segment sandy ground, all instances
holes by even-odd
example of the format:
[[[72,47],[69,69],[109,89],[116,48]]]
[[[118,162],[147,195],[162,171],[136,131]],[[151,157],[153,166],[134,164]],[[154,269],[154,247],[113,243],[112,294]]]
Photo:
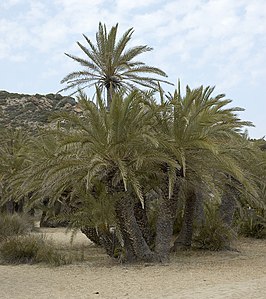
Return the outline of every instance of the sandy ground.
[[[57,267],[49,267],[41,265],[0,265],[0,299],[6,299],[53,298],[57,299],[70,298],[164,298],[189,298],[205,299],[212,298],[246,298],[266,299],[266,240],[260,240],[242,239],[236,243],[236,248],[241,252],[217,252],[195,251],[181,252],[172,257],[170,263],[166,265],[119,265],[110,260],[101,250],[94,247],[82,234],[78,234],[73,242],[72,249],[84,247],[90,257],[85,262],[72,265]],[[66,235],[63,229],[44,229],[48,237],[52,238],[62,246],[69,246],[70,234]]]

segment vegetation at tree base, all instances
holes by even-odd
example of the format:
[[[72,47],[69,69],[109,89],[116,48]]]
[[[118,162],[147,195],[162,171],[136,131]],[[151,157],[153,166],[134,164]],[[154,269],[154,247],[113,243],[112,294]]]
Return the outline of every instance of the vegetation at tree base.
[[[66,54],[85,67],[87,71],[73,72],[62,80],[67,83],[66,89],[77,87],[79,114],[72,110],[54,113],[50,119],[53,124],[48,128],[41,128],[34,135],[24,131],[2,129],[0,155],[0,188],[1,204],[5,210],[20,202],[25,213],[36,208],[43,208],[46,216],[55,215],[55,221],[67,223],[70,228],[79,229],[92,241],[105,249],[108,255],[123,261],[144,261],[149,262],[168,261],[171,251],[194,246],[210,250],[228,249],[237,232],[248,236],[265,237],[266,169],[265,140],[249,140],[242,129],[253,124],[239,118],[238,113],[244,109],[231,106],[232,101],[225,98],[224,94],[214,95],[214,88],[201,86],[192,90],[188,85],[183,96],[180,85],[173,93],[165,93],[159,83],[165,81],[142,76],[141,73],[165,74],[157,68],[148,67],[140,62],[131,62],[137,55],[151,50],[147,45],[125,49],[134,30],[128,29],[117,43],[117,25],[107,32],[105,25],[100,24],[96,39],[96,46],[84,35],[90,49],[78,44],[89,60]],[[89,99],[81,88],[97,84],[94,100]],[[145,91],[137,89],[138,85],[151,88]],[[158,102],[157,91],[160,98]]]
[[[43,263],[55,266],[70,264],[74,259],[69,255],[64,254],[59,251],[52,242],[48,240],[42,235],[27,234],[29,235],[23,235],[10,237],[4,241],[0,243],[0,258],[1,262],[10,264],[31,263],[29,264],[38,263]]]
[[[236,238],[236,233],[233,228],[227,225],[219,216],[218,209],[216,205],[210,204],[205,204],[205,217],[201,224],[197,226],[194,238],[195,246],[201,249],[216,250],[224,250],[231,248],[227,246]]]
[[[0,241],[5,240],[8,238],[13,236],[24,235],[32,231],[34,227],[33,221],[31,220],[29,216],[25,215],[11,214],[1,214],[0,223]]]
[[[252,237],[260,239],[261,238],[266,238],[266,220],[265,209],[259,208],[261,209],[253,209],[249,207],[248,208],[239,210],[241,211],[238,212],[242,214],[238,215],[237,221],[238,229],[238,230],[240,234],[246,237]]]
[[[52,241],[47,239],[44,235],[38,233],[35,227],[34,228],[33,218],[28,215],[15,213],[13,214],[1,214],[0,223],[0,262],[3,263],[15,264],[22,263],[43,263],[55,266],[69,264],[75,261],[83,261],[83,255],[79,248],[75,248],[76,252],[65,252],[65,250],[55,245]]]

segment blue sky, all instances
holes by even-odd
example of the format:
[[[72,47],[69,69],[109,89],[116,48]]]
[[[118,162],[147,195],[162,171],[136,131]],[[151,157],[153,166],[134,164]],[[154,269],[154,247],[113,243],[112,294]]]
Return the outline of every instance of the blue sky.
[[[233,105],[247,109],[240,114],[241,118],[252,121],[256,127],[248,129],[250,137],[261,138],[266,134],[266,0],[137,0],[131,1],[121,0],[6,0],[0,2],[0,90],[23,93],[36,94],[55,93],[63,87],[60,82],[65,75],[80,68],[76,63],[64,55],[65,52],[79,56],[83,55],[76,44],[76,40],[84,44],[83,33],[93,40],[100,20],[109,27],[119,22],[119,33],[123,33],[126,29],[134,27],[135,31],[132,40],[131,45],[149,45],[155,49],[148,53],[139,58],[147,64],[161,68],[167,73],[171,82],[176,83],[179,77],[183,86],[188,84],[192,87],[216,85],[215,93],[225,93],[227,97],[233,100]]]

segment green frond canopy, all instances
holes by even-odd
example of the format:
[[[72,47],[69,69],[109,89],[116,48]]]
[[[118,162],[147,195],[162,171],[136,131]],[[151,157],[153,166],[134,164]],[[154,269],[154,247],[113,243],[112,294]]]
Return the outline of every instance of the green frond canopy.
[[[205,167],[206,159],[207,156],[208,163],[213,163],[213,167],[220,167],[221,157],[223,152],[224,165],[227,165],[227,172],[231,172],[237,178],[243,181],[245,180],[241,172],[236,170],[239,168],[238,161],[232,158],[235,155],[231,152],[225,155],[225,149],[229,147],[235,140],[241,138],[240,132],[246,126],[253,125],[249,122],[243,121],[235,113],[243,110],[237,107],[227,108],[227,105],[231,103],[231,100],[226,99],[224,94],[213,96],[214,87],[203,88],[203,85],[195,89],[190,89],[187,85],[185,97],[180,94],[180,82],[179,87],[173,94],[166,95],[166,101],[161,91],[161,109],[156,108],[156,117],[158,132],[160,136],[160,144],[169,154],[172,158],[176,159],[182,167],[183,175],[199,174],[198,179],[202,176],[202,171]],[[231,170],[228,168],[231,164]]]
[[[187,88],[184,97],[180,93],[180,89],[166,96],[160,87],[161,103],[157,103],[152,92],[146,93],[135,90],[128,92],[120,91],[113,94],[111,105],[107,111],[101,89],[97,87],[95,102],[91,101],[83,91],[79,91],[78,104],[82,112],[78,114],[67,112],[56,113],[51,120],[57,125],[52,129],[41,131],[38,137],[28,141],[23,151],[19,149],[17,158],[12,161],[18,165],[12,168],[6,153],[0,157],[2,163],[0,167],[11,170],[9,188],[15,190],[12,196],[17,197],[33,192],[32,200],[49,197],[53,202],[66,190],[73,192],[78,188],[83,188],[88,194],[92,192],[96,182],[102,182],[110,192],[115,194],[132,193],[144,204],[143,189],[159,187],[162,182],[167,181],[170,197],[173,192],[175,183],[180,175],[189,184],[197,186],[201,184],[218,187],[230,177],[234,178],[254,198],[253,202],[259,202],[259,194],[263,194],[260,180],[257,178],[265,176],[265,164],[262,159],[258,159],[264,152],[260,150],[260,155],[240,131],[250,123],[240,119],[236,113],[242,110],[237,107],[230,108],[226,107],[232,102],[223,95],[212,96],[214,88],[205,88],[201,87],[194,89]],[[262,172],[250,168],[249,163],[256,165]],[[4,179],[0,168],[0,181]],[[3,174],[7,175],[4,169]]]
[[[31,145],[31,154],[29,158],[29,166],[21,175],[16,177],[17,193],[25,194],[30,190],[36,190],[36,198],[48,197],[56,200],[64,190],[75,190],[76,186],[83,185],[89,193],[93,187],[95,180],[103,182],[112,189],[118,188],[124,192],[134,191],[143,205],[142,185],[141,180],[147,168],[152,170],[165,161],[170,165],[176,165],[175,161],[170,159],[167,155],[160,153],[156,136],[153,129],[154,121],[153,113],[144,105],[145,95],[139,91],[135,90],[126,95],[122,92],[115,94],[109,112],[105,107],[100,91],[98,90],[96,104],[88,99],[81,91],[79,97],[79,102],[82,112],[82,117],[72,113],[59,113],[54,115],[52,120],[58,124],[55,128],[43,132]]]
[[[170,84],[168,81],[160,79],[160,75],[167,78],[167,74],[158,68],[145,65],[143,62],[133,60],[140,54],[151,51],[153,49],[145,45],[146,46],[137,46],[130,48],[127,47],[133,33],[133,28],[128,29],[118,41],[117,38],[118,24],[112,27],[108,33],[106,25],[99,23],[98,31],[96,34],[96,44],[94,45],[90,39],[85,35],[83,35],[89,47],[87,47],[78,42],[76,42],[88,59],[78,57],[70,54],[64,53],[70,58],[79,63],[84,69],[80,71],[72,72],[62,79],[61,83],[67,83],[66,87],[59,91],[63,91],[74,88],[79,89],[93,86],[95,83],[98,87],[107,89],[108,105],[109,107],[112,97],[112,93],[122,88],[126,90],[131,90],[140,86],[153,89],[158,89],[157,82],[162,82]],[[144,74],[158,75],[159,77],[148,76],[144,76]]]

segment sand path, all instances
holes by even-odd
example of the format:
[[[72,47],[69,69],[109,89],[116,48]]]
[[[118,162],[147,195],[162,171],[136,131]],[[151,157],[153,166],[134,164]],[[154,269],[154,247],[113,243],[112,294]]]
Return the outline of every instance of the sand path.
[[[181,252],[171,258],[171,262],[167,265],[160,266],[156,265],[115,265],[108,257],[98,252],[98,258],[83,263],[53,268],[45,266],[33,265],[0,266],[0,299],[28,299],[33,298],[44,299],[52,298],[56,299],[71,298],[158,298],[198,298],[230,298],[234,299],[241,298],[250,299],[248,298],[266,299],[266,240],[257,240],[243,239],[236,244],[240,252]],[[58,229],[52,230],[46,230],[48,235],[61,242],[67,239],[62,230]],[[79,244],[87,244],[87,239],[82,235],[78,235],[74,243]]]

